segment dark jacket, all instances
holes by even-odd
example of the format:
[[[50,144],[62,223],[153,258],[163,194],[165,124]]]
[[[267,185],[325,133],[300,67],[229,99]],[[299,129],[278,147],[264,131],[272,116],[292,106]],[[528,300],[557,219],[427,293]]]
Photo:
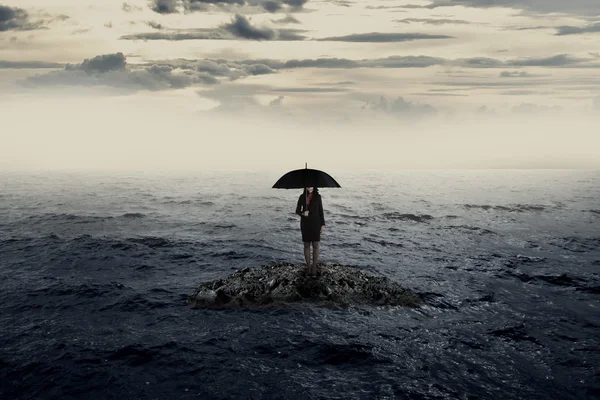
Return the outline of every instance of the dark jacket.
[[[324,215],[322,201],[320,194],[315,190],[313,190],[312,198],[308,207],[309,215],[308,217],[302,216],[302,214],[306,205],[306,197],[304,192],[300,195],[298,201],[296,209],[296,214],[300,215],[302,219],[306,220],[312,224],[318,224],[318,226],[325,225]]]

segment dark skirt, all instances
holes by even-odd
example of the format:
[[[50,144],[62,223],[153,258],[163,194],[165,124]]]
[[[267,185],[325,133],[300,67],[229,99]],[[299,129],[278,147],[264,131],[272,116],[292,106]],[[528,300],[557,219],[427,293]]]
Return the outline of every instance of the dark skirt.
[[[309,217],[302,217],[300,223],[301,230],[302,236],[302,242],[320,242],[320,236],[321,222],[319,218],[313,218]]]

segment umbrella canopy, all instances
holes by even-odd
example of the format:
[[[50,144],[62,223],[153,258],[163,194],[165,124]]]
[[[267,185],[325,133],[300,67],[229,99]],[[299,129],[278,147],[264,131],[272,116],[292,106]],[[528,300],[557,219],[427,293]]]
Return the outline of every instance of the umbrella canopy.
[[[285,189],[298,189],[308,187],[320,187],[318,188],[329,187],[340,188],[341,186],[328,174],[322,171],[313,169],[308,169],[306,166],[305,169],[300,169],[291,171],[282,176],[273,186],[272,188]]]
[[[341,186],[328,174],[322,171],[313,169],[308,169],[305,162],[305,169],[300,169],[291,171],[282,176],[273,186],[272,188],[285,189],[295,189],[300,188],[304,189],[305,201],[304,207],[302,209],[303,212],[308,208],[306,191],[306,187],[326,187],[341,188]]]

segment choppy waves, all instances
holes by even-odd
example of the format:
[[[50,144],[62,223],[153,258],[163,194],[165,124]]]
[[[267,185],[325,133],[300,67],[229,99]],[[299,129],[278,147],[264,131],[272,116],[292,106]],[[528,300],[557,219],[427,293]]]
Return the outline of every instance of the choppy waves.
[[[526,212],[545,211],[564,207],[561,205],[550,205],[528,204],[497,205],[486,205],[468,204],[464,204],[463,207],[467,209],[478,209],[487,211],[494,210],[492,211],[515,212]]]
[[[517,188],[507,171],[506,183],[479,181],[468,188],[453,186],[444,178],[401,176],[379,182],[369,178],[348,179],[362,195],[345,198],[342,192],[322,191],[326,222],[321,245],[320,261],[340,263],[393,279],[418,292],[426,301],[420,309],[356,307],[327,311],[310,306],[268,311],[237,310],[224,312],[186,309],[184,300],[199,282],[220,279],[236,269],[278,262],[304,263],[298,217],[293,213],[299,192],[252,191],[267,184],[259,178],[239,181],[239,192],[209,184],[184,181],[172,184],[125,178],[103,184],[89,184],[89,193],[76,186],[53,190],[53,185],[22,187],[24,179],[6,184],[0,198],[0,322],[5,329],[0,330],[0,398],[335,398],[500,398],[593,398],[600,389],[600,380],[591,366],[600,364],[600,321],[596,308],[600,291],[600,237],[598,233],[598,178],[572,179],[552,178],[539,196],[527,183]]]

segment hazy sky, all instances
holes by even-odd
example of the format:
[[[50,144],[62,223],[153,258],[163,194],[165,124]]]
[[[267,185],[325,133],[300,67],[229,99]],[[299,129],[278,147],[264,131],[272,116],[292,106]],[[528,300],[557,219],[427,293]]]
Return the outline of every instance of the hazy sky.
[[[600,168],[600,0],[399,0],[395,1],[231,0],[142,0],[93,2],[85,0],[0,0],[0,168],[153,169],[241,168],[292,169],[308,165],[321,169],[349,168],[572,167]]]

